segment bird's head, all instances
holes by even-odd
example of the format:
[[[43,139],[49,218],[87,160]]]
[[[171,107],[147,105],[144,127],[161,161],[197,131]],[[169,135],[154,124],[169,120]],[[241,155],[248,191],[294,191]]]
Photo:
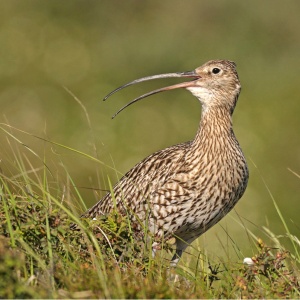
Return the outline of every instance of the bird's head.
[[[198,98],[204,107],[204,108],[208,108],[218,106],[223,106],[227,107],[233,111],[239,94],[241,89],[241,87],[237,72],[235,63],[230,61],[224,60],[214,60],[208,62],[201,66],[195,69],[195,73],[200,77],[192,81],[193,84],[186,87],[192,94]]]
[[[235,63],[227,60],[212,60],[199,67],[192,71],[155,75],[141,78],[128,83],[116,89],[107,95],[104,99],[105,100],[116,92],[128,86],[145,81],[162,78],[183,77],[193,78],[192,80],[158,89],[145,94],[133,100],[119,110],[113,117],[130,105],[142,99],[154,94],[165,91],[181,88],[185,88],[191,92],[195,96],[199,99],[204,109],[209,109],[215,107],[225,107],[231,113],[233,112],[241,87],[237,72]]]

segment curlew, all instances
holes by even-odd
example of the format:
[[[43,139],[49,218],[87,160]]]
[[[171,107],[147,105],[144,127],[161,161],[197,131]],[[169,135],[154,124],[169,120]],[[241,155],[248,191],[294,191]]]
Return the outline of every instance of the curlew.
[[[202,107],[200,124],[194,140],[172,146],[154,153],[144,159],[123,176],[113,189],[113,193],[108,193],[97,203],[86,212],[82,217],[95,218],[100,215],[109,213],[115,206],[122,213],[127,213],[132,220],[137,218],[148,226],[150,231],[155,237],[155,241],[152,245],[153,253],[159,248],[159,241],[175,237],[176,243],[176,250],[170,265],[176,265],[186,247],[224,217],[235,205],[242,196],[246,188],[249,174],[246,161],[238,142],[234,134],[232,124],[232,115],[237,102],[241,87],[237,72],[235,63],[227,60],[212,60],[197,68],[193,71],[155,75],[135,80],[120,87],[108,94],[104,100],[116,92],[128,86],[148,80],[173,77],[186,77],[192,80],[151,91],[133,100],[118,111],[114,116],[128,106],[146,97],[161,92],[180,88],[184,88],[191,92],[200,102]]]

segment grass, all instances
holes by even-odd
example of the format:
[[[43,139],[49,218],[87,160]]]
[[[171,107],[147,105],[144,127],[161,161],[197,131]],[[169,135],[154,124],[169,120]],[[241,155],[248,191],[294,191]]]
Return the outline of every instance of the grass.
[[[84,201],[66,169],[64,180],[55,179],[47,165],[47,160],[22,143],[8,126],[2,125],[2,129],[10,146],[10,156],[2,159],[6,160],[6,171],[1,170],[0,185],[0,298],[295,298],[300,296],[299,273],[299,252],[300,240],[291,234],[282,214],[270,192],[279,217],[284,226],[286,234],[292,245],[290,253],[280,242],[279,237],[273,234],[270,228],[264,228],[262,233],[271,245],[266,245],[264,241],[254,235],[240,220],[236,220],[247,231],[254,253],[251,265],[243,264],[239,261],[225,261],[221,258],[214,258],[197,246],[189,248],[190,255],[186,261],[182,261],[176,269],[169,269],[172,246],[166,243],[163,250],[153,259],[148,245],[143,243],[126,217],[120,216],[116,210],[96,221],[78,219],[74,203],[79,206],[84,205]],[[89,155],[62,145],[56,145],[102,164],[99,160]],[[81,227],[81,231],[70,231],[69,226],[75,222]],[[40,167],[35,167],[28,154],[38,159]],[[232,240],[233,247],[238,250],[238,245]]]

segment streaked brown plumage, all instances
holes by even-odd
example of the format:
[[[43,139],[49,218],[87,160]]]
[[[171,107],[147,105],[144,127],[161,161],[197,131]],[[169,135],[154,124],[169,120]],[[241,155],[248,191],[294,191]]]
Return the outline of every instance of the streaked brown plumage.
[[[174,236],[176,240],[176,251],[171,264],[176,265],[182,253],[189,244],[224,217],[234,206],[241,197],[246,189],[248,178],[248,168],[243,154],[232,128],[232,116],[241,88],[238,76],[235,67],[235,63],[225,60],[215,60],[208,62],[195,70],[190,72],[174,73],[152,76],[139,79],[117,89],[111,93],[107,97],[126,86],[151,79],[174,77],[189,77],[193,80],[157,90],[144,95],[132,101],[129,105],[143,98],[162,91],[178,88],[185,88],[198,98],[202,105],[201,119],[198,131],[194,140],[167,148],[150,155],[135,166],[114,186],[113,192],[117,207],[122,212],[128,211],[133,219],[137,217],[149,226],[149,230],[154,234],[158,241],[162,238],[167,239]],[[108,193],[105,197],[86,212],[83,216],[93,218],[110,212],[114,206],[111,193]],[[154,252],[158,244],[154,242],[153,247]]]

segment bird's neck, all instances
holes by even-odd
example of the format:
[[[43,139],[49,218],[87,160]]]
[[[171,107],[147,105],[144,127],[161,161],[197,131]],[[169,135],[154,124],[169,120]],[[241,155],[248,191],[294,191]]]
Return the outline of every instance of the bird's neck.
[[[210,141],[215,141],[219,139],[221,140],[234,138],[235,139],[232,127],[232,119],[230,109],[223,107],[215,107],[211,108],[206,108],[202,109],[201,119],[197,133],[192,143],[192,147],[198,147],[205,144],[210,143]]]

